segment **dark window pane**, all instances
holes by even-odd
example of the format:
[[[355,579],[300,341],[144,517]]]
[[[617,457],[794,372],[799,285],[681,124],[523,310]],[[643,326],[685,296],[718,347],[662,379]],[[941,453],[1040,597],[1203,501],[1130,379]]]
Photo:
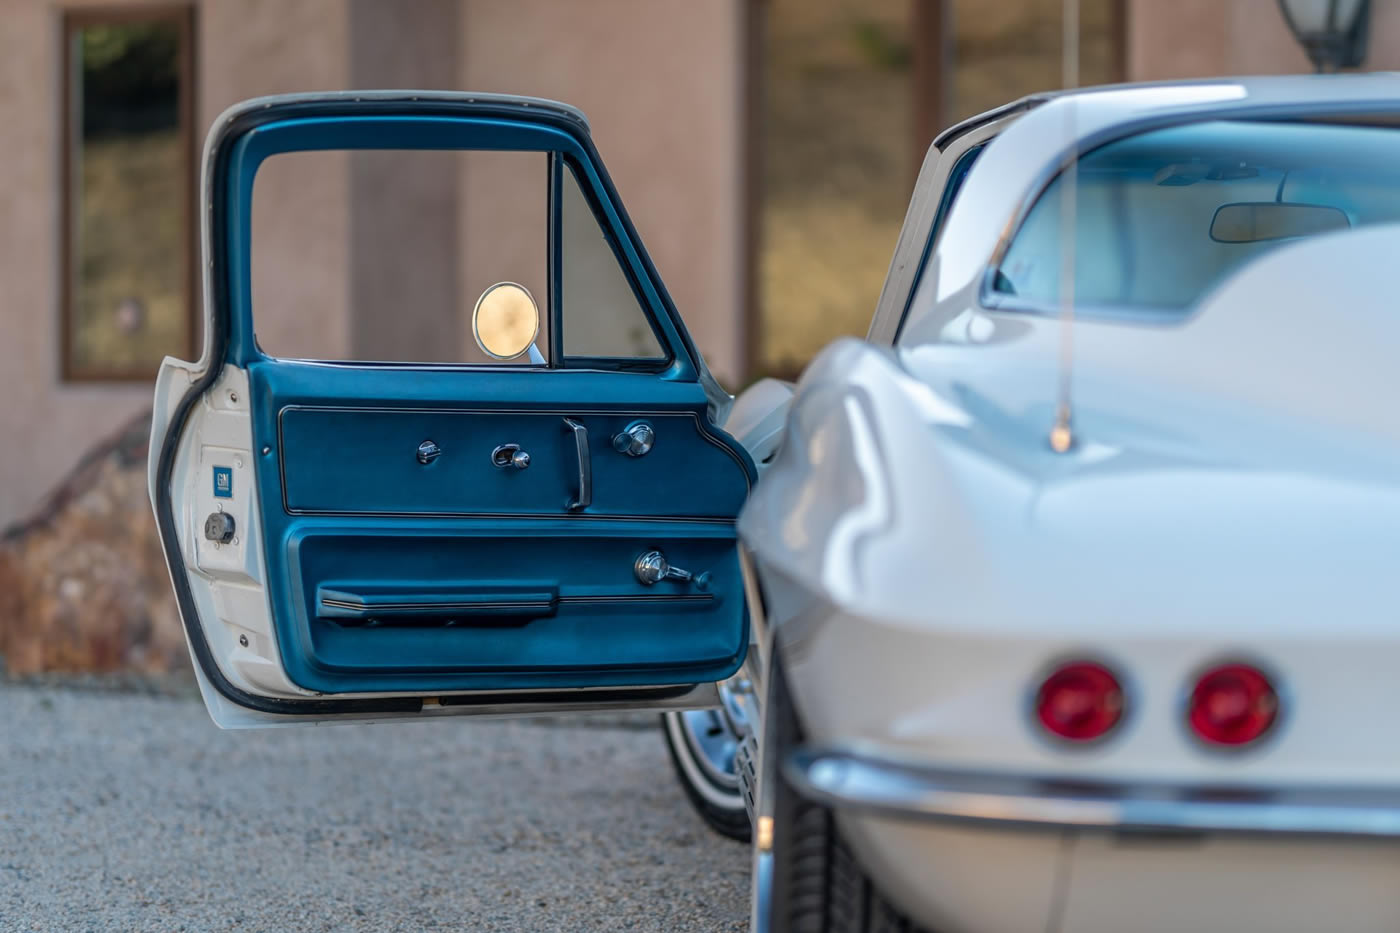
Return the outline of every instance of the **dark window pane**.
[[[191,184],[187,107],[188,88],[181,88],[186,22],[178,17],[148,20],[117,18],[112,22],[74,21],[67,28],[69,140],[66,171],[69,240],[67,257],[68,315],[66,372],[73,377],[152,377],[163,355],[187,355],[191,349],[189,196]]]

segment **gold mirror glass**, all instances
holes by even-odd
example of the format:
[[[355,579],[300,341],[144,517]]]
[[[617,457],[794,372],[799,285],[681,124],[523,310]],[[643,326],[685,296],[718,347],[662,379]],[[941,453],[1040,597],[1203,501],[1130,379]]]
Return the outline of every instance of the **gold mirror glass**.
[[[540,321],[539,310],[530,292],[521,285],[510,282],[501,282],[487,288],[478,300],[473,312],[472,329],[477,343],[484,353],[497,360],[512,360],[526,353],[538,335]]]

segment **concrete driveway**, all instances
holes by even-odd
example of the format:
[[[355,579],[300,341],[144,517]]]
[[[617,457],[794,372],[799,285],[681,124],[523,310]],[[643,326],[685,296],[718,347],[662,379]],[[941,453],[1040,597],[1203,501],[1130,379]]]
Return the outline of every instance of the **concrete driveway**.
[[[653,716],[569,721],[440,722],[395,726],[363,725],[237,733],[217,731],[196,698],[0,685],[0,930],[244,930],[739,931],[746,928],[749,870],[747,847],[715,837],[693,816],[676,784]]]

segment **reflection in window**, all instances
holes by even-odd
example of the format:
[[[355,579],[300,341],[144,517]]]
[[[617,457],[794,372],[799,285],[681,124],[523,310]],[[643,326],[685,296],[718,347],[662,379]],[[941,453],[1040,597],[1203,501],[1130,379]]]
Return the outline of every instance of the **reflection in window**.
[[[193,183],[191,152],[191,12],[187,9],[77,13],[65,16],[64,249],[64,374],[66,378],[151,378],[164,355],[193,355],[191,188]]]

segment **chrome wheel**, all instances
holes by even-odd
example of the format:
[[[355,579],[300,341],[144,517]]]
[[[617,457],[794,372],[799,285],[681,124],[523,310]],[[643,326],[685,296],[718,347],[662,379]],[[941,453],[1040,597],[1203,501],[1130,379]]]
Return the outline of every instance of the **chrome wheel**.
[[[715,830],[732,838],[747,840],[750,835],[749,820],[735,767],[740,740],[735,723],[743,723],[743,716],[727,687],[722,685],[720,690],[723,709],[693,710],[663,713],[663,729],[677,774],[687,795],[703,819]]]

